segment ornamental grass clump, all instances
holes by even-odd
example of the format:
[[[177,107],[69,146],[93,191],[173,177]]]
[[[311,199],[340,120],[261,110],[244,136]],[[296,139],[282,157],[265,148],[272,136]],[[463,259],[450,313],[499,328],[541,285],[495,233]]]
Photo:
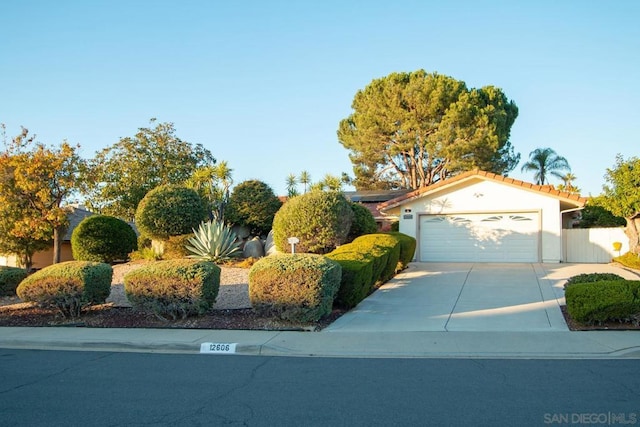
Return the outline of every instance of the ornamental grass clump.
[[[207,221],[200,224],[198,230],[194,230],[194,236],[188,239],[185,248],[190,254],[188,258],[215,262],[226,261],[241,255],[242,251],[238,237],[227,225],[220,221]]]
[[[16,289],[20,282],[26,278],[28,274],[26,269],[16,267],[0,266],[0,296],[12,296],[16,294]]]
[[[277,316],[281,319],[299,323],[312,323],[331,313],[334,299],[339,288],[342,274],[340,264],[321,255],[307,254],[278,254],[261,259],[253,265],[249,273],[249,297],[254,310],[265,315]]]
[[[17,289],[17,295],[26,302],[34,302],[42,307],[55,308],[65,317],[75,318],[80,316],[83,309],[92,305],[103,304],[110,293],[113,270],[111,266],[105,263],[85,261],[70,261],[46,267],[29,276],[21,282]]]
[[[185,259],[175,259],[155,262],[127,273],[124,278],[125,293],[134,308],[145,311],[150,311],[160,318],[166,320],[170,318],[174,320],[180,318],[203,314],[210,310],[216,300],[219,290],[221,268],[211,262]]]

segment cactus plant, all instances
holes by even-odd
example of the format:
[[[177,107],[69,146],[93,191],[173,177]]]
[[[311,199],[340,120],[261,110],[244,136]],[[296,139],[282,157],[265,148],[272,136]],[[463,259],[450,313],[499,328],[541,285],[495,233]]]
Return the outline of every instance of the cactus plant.
[[[193,229],[195,236],[188,239],[188,243],[185,246],[190,253],[189,258],[206,261],[210,261],[214,262],[223,261],[236,257],[242,254],[239,240],[234,232],[226,225],[222,222],[218,221],[207,221],[200,224],[198,230]]]

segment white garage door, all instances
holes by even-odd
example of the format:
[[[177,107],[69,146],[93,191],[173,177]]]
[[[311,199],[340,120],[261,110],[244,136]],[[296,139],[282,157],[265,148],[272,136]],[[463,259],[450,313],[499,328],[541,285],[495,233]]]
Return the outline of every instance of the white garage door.
[[[420,261],[453,262],[538,262],[539,220],[538,213],[506,213],[439,215],[424,215],[420,217]]]

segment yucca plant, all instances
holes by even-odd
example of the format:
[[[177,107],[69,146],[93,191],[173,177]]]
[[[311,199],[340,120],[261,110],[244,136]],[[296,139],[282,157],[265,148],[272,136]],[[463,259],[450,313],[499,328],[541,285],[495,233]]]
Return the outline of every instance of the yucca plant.
[[[219,221],[207,221],[200,224],[198,230],[193,229],[195,236],[189,239],[185,247],[192,254],[188,258],[215,262],[224,261],[239,256],[242,252],[239,239],[230,227]]]

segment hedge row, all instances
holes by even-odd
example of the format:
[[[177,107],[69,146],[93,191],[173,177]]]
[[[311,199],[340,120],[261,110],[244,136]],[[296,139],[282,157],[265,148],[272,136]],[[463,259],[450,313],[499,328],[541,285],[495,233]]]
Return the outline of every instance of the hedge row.
[[[170,317],[174,319],[203,314],[211,309],[218,295],[221,269],[212,262],[183,259],[175,259],[155,262],[127,273],[124,278],[125,293],[134,308],[151,311],[161,318]]]
[[[90,305],[104,303],[111,292],[112,268],[109,264],[89,261],[69,261],[58,264],[54,264],[36,272],[24,279],[17,288],[17,295],[23,300],[29,302],[35,302],[44,307],[55,307],[66,317],[78,317],[83,309]]]
[[[610,281],[625,280],[624,278],[616,274],[610,273],[584,273],[572,277],[568,279],[564,285],[565,290],[570,286],[581,283],[589,283],[605,281]]]
[[[578,322],[588,324],[597,324],[612,321],[628,321],[633,317],[640,314],[640,281],[630,281],[624,280],[612,280],[582,283],[574,283],[565,289],[565,295],[567,310],[571,317]]]
[[[303,323],[314,322],[331,313],[334,299],[340,286],[342,272],[340,264],[321,255],[309,254],[279,254],[260,259],[252,267],[249,273],[249,298],[254,309],[259,313],[271,316],[275,315],[285,320]]]
[[[416,246],[416,241],[413,237],[397,232],[392,233],[379,233],[360,236],[351,243],[339,247],[325,256],[339,263],[342,268],[342,275],[340,288],[336,297],[335,303],[340,306],[351,308],[355,306],[372,292],[374,288],[389,280],[399,271],[405,268],[413,258]]]
[[[0,296],[12,296],[16,294],[16,289],[20,282],[26,278],[28,274],[26,270],[22,268],[2,266],[0,266]]]

